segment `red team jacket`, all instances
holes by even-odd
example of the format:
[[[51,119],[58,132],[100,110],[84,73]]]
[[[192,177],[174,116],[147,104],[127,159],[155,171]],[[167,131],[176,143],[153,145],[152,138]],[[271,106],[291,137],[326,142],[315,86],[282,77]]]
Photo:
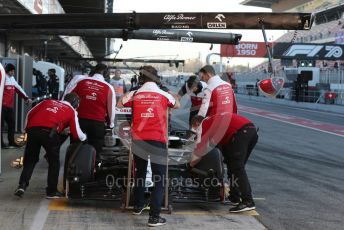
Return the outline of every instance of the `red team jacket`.
[[[199,111],[198,115],[205,117],[225,112],[237,113],[237,105],[234,93],[231,86],[228,82],[224,81],[217,75],[209,79],[208,84],[204,91],[204,96],[201,107]]]
[[[114,126],[115,112],[116,104],[116,100],[115,93],[112,86],[105,81],[102,75],[96,73],[93,77],[81,76],[75,76],[66,88],[65,95],[71,92],[75,92],[80,98],[80,104],[77,110],[79,118],[94,120],[102,122],[106,121],[111,128],[115,127]]]
[[[197,136],[196,147],[193,153],[200,158],[208,152],[208,147],[210,144],[214,146],[218,145],[222,145],[227,143],[237,131],[247,124],[254,124],[250,120],[242,116],[232,113],[224,113],[206,117],[202,122],[202,123],[197,130]]]
[[[21,97],[25,99],[26,101],[28,98],[28,97],[24,91],[16,81],[14,77],[10,77],[7,75],[6,74],[4,90],[3,95],[3,106],[9,108],[13,108],[14,104],[14,96],[15,92]]]
[[[26,129],[34,127],[39,127],[56,128],[58,133],[62,132],[65,128],[69,126],[73,139],[78,139],[82,141],[86,140],[86,135],[81,131],[77,117],[77,113],[74,109],[69,103],[65,101],[49,100],[45,100],[31,109],[27,115],[26,122]]]
[[[167,143],[167,113],[168,108],[173,108],[176,102],[174,98],[169,94],[161,90],[156,83],[152,82],[146,82],[141,88],[136,91],[130,91],[127,95],[123,97],[122,102],[125,107],[132,107],[133,109],[132,136],[133,140],[145,140],[158,141],[163,143]]]

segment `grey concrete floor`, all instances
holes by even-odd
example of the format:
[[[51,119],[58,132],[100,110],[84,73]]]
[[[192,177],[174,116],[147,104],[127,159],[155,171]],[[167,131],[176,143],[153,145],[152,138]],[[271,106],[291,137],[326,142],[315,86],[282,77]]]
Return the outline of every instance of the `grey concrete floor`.
[[[3,171],[0,182],[0,230],[36,230],[45,229],[43,230],[92,229],[102,230],[109,229],[147,229],[146,225],[148,218],[147,212],[140,216],[133,216],[130,211],[122,211],[120,202],[108,201],[69,201],[65,199],[52,200],[45,200],[45,192],[47,169],[47,164],[43,158],[37,165],[29,187],[22,199],[15,197],[13,193],[17,185],[21,169],[10,168],[10,162],[22,154],[23,149],[19,150],[3,150]],[[163,212],[163,216],[167,218],[168,224],[160,229],[241,229],[266,229],[255,217],[256,213],[248,213],[244,215],[230,215],[228,211],[229,206],[225,205],[217,204],[206,205],[202,204],[178,204],[174,206],[174,211],[172,215]]]

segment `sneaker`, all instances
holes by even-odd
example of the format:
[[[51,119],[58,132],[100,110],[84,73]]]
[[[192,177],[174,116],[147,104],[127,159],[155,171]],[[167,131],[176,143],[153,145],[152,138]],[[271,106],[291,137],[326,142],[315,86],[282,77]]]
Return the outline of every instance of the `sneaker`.
[[[154,227],[161,226],[166,224],[166,219],[159,216],[157,217],[150,216],[148,222],[148,226],[150,227]]]
[[[249,203],[244,203],[242,202],[240,203],[236,206],[230,209],[229,208],[229,212],[234,213],[238,213],[248,211],[255,210],[255,204],[253,202]]]
[[[237,204],[238,206],[241,200],[240,198],[236,197],[229,196],[228,199],[231,203],[231,205],[237,206]]]
[[[7,149],[13,149],[20,148],[22,147],[16,144],[11,144],[5,147]]]
[[[18,186],[18,187],[15,191],[14,195],[19,197],[22,198],[22,196],[23,196],[25,192],[25,188],[22,186]]]
[[[54,199],[63,198],[65,195],[62,193],[58,191],[50,193],[49,194],[48,192],[46,198],[49,199]]]
[[[131,213],[134,215],[139,215],[145,210],[147,206],[139,207],[135,206],[137,207],[134,207],[134,211]]]

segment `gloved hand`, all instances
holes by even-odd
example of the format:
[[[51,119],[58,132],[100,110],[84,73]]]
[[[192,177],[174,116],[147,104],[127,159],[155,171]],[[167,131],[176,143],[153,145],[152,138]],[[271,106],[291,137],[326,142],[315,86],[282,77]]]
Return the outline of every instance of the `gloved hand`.
[[[185,165],[186,169],[189,171],[191,171],[193,167],[191,166],[189,162],[188,161]]]
[[[26,106],[27,105],[31,105],[33,101],[29,98],[26,100],[25,101]]]

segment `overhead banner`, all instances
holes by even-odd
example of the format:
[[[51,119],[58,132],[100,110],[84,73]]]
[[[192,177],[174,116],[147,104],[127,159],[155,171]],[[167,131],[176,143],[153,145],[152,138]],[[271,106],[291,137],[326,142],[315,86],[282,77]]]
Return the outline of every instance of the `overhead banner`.
[[[265,44],[264,42],[240,42],[240,44],[236,45],[221,45],[220,53],[221,57],[243,57],[250,58],[248,57],[254,58],[267,57],[267,53],[266,49]],[[270,48],[272,44],[270,42]]]
[[[336,44],[325,44],[303,43],[278,43],[274,45],[273,52],[273,58],[290,59],[315,60],[344,60],[344,45]]]
[[[227,12],[218,13],[192,12],[185,12],[178,13],[174,12],[156,13],[118,13],[106,14],[102,13],[94,14],[90,13],[72,14],[45,14],[43,9],[43,14],[37,15],[18,15],[14,14],[6,15],[0,15],[0,29],[96,29],[189,29],[261,29],[263,23],[265,29],[294,30],[308,30],[312,27],[313,16],[309,13],[277,13],[243,12],[239,13]]]
[[[304,43],[270,43],[269,46],[272,47],[273,58],[278,59],[291,59],[314,60],[344,60],[344,44],[326,44]],[[240,42],[240,45],[221,45],[221,49],[220,54],[223,57],[228,57],[263,58],[267,57],[266,48],[264,42]]]

